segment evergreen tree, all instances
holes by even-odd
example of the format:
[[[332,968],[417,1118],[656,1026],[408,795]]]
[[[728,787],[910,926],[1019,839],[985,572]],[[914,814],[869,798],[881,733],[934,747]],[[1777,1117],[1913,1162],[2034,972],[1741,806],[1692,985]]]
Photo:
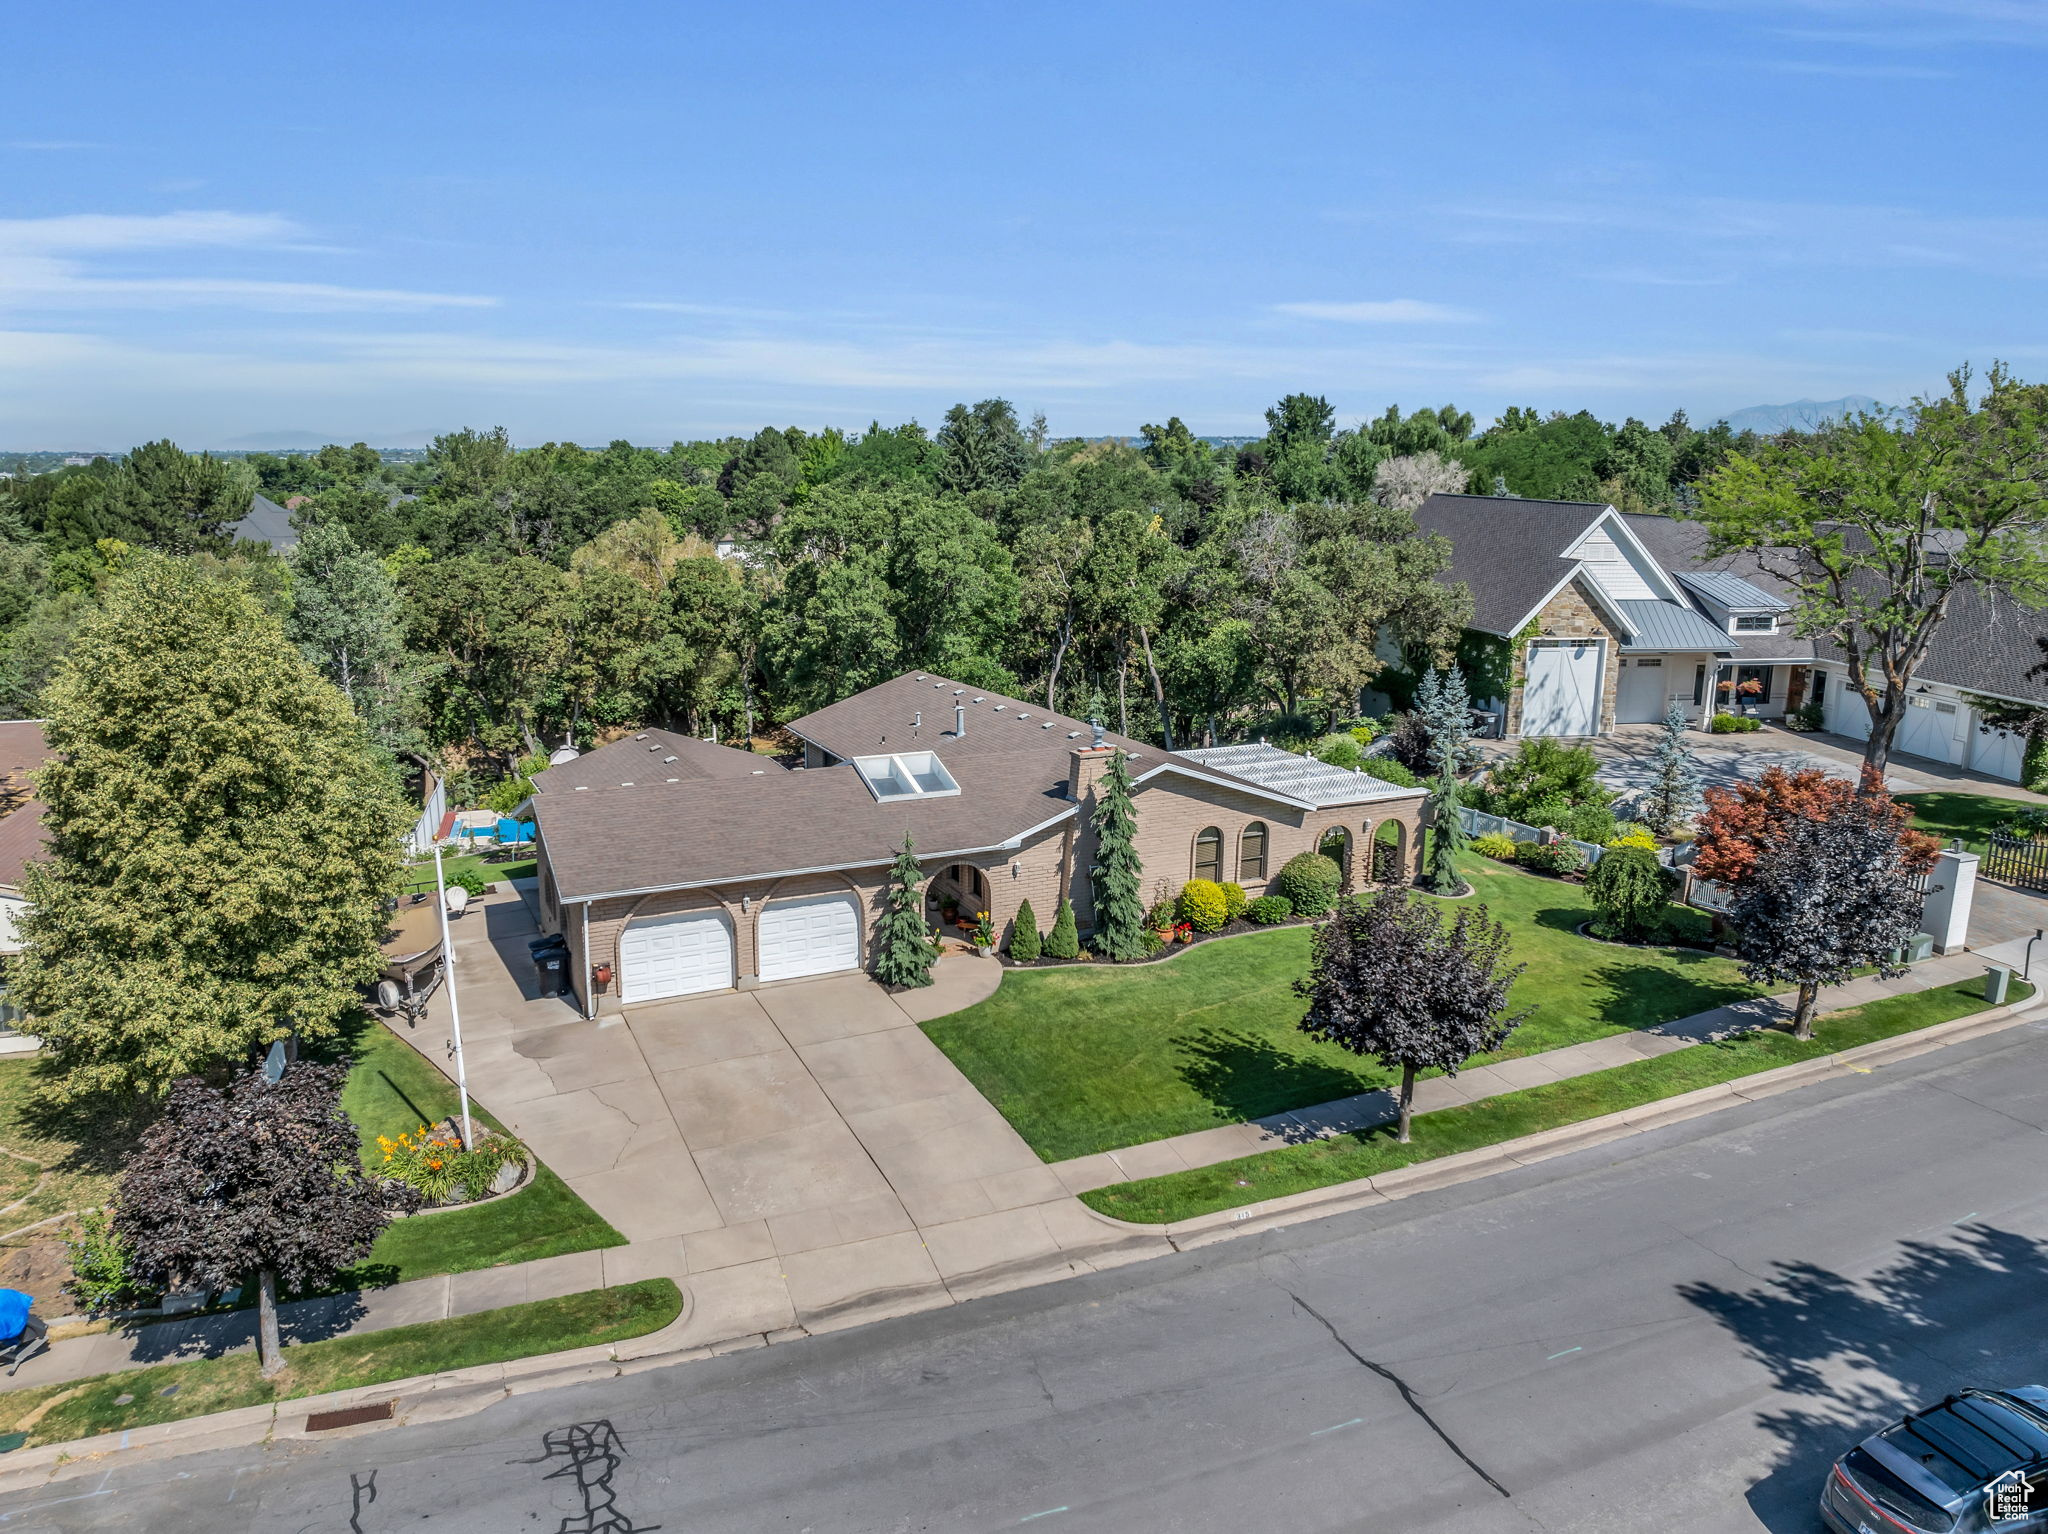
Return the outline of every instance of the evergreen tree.
[[[1096,919],[1094,941],[1095,949],[1113,960],[1129,960],[1145,954],[1141,886],[1142,867],[1134,843],[1136,824],[1126,754],[1120,749],[1114,753],[1103,778],[1092,820],[1096,843],[1091,882]]]
[[[1439,774],[1464,770],[1470,736],[1470,701],[1463,675],[1455,668],[1426,671],[1415,695],[1415,710],[1428,734],[1428,762],[1421,770]]]
[[[1062,895],[1057,909],[1055,923],[1044,939],[1043,950],[1045,956],[1069,961],[1077,957],[1080,950],[1076,922],[1070,899]]]
[[[891,867],[885,913],[880,927],[874,973],[883,984],[908,989],[931,985],[930,970],[938,955],[925,922],[923,907],[923,873],[913,852],[912,839],[908,834]]]
[[[1651,758],[1653,779],[1643,795],[1642,808],[1645,822],[1661,835],[1668,835],[1701,807],[1701,778],[1684,737],[1686,719],[1680,704],[1673,702],[1663,722],[1664,731]]]
[[[114,1230],[132,1251],[131,1270],[138,1280],[156,1287],[227,1287],[258,1279],[260,1372],[268,1378],[283,1366],[276,1302],[279,1287],[302,1293],[328,1285],[343,1269],[366,1256],[393,1213],[418,1206],[418,1194],[396,1181],[373,1181],[362,1171],[356,1127],[341,1108],[347,1061],[332,1064],[298,1063],[272,1083],[261,1069],[241,1075],[219,1091],[190,1076],[173,1084],[161,1119],[146,1131],[117,1192]]]
[[[1361,1055],[1371,1054],[1403,1074],[1398,1096],[1398,1141],[1409,1142],[1415,1073],[1434,1066],[1453,1076],[1471,1055],[1497,1049],[1533,1009],[1508,1011],[1508,990],[1527,966],[1511,963],[1507,929],[1490,918],[1485,907],[1440,908],[1414,898],[1406,888],[1392,887],[1369,899],[1350,899],[1312,932],[1312,970],[1293,987],[1310,1004],[1299,1026],[1307,1034]]]
[[[1037,928],[1035,912],[1027,897],[1020,905],[1015,917],[1013,932],[1009,946],[1010,956],[1020,962],[1031,962],[1039,959],[1043,946],[1041,936]]]
[[[160,1094],[181,1076],[216,1073],[292,1032],[311,1042],[328,1038],[379,969],[386,900],[396,887],[401,838],[412,816],[343,696],[315,672],[241,583],[185,561],[141,554],[112,579],[45,694],[51,759],[38,776],[50,845],[24,876],[23,952],[14,965],[13,987],[59,1067],[63,1095],[108,1090]]]
[[[1435,781],[1428,801],[1431,823],[1429,834],[1427,880],[1431,892],[1445,896],[1461,894],[1467,888],[1456,861],[1468,841],[1461,815],[1461,784],[1451,772],[1443,771]]]

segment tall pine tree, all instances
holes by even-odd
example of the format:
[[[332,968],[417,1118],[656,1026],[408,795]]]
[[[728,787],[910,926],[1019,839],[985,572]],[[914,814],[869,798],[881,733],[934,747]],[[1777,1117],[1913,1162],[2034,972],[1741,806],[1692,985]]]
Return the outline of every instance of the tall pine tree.
[[[874,967],[875,975],[883,984],[908,989],[931,985],[930,970],[938,955],[925,922],[923,907],[923,873],[914,853],[909,833],[891,866],[884,918],[881,924]]]
[[[1096,920],[1093,946],[1113,961],[1140,957],[1145,953],[1141,888],[1142,867],[1134,842],[1136,823],[1126,754],[1120,749],[1115,752],[1102,779],[1092,823],[1096,838],[1095,861],[1091,867],[1091,884]]]
[[[396,888],[402,834],[412,816],[343,694],[317,674],[249,591],[234,579],[164,555],[139,555],[113,580],[45,694],[52,759],[37,776],[50,839],[46,856],[28,866],[13,989],[58,1064],[63,1095],[113,1090],[158,1096],[183,1075],[219,1075],[292,1031],[311,1043],[329,1038],[379,968],[386,899]]]
[[[1458,856],[1467,843],[1461,812],[1459,781],[1450,771],[1443,771],[1434,783],[1428,802],[1431,819],[1428,848],[1427,881],[1432,892],[1445,896],[1462,894],[1467,887],[1458,866]]]

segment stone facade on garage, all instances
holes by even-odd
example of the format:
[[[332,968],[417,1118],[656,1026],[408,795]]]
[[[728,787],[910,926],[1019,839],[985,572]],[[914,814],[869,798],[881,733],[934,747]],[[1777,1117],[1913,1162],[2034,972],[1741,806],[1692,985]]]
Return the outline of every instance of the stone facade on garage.
[[[1513,682],[1507,704],[1506,732],[1510,737],[1520,735],[1529,640],[1536,638],[1597,640],[1603,649],[1599,733],[1608,734],[1614,730],[1620,669],[1616,664],[1621,641],[1583,580],[1576,577],[1569,581],[1543,605],[1527,631],[1516,637]]]

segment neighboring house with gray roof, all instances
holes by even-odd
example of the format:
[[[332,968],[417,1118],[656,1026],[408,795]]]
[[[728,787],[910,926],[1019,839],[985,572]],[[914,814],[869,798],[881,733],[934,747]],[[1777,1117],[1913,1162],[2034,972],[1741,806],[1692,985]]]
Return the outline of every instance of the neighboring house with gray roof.
[[[298,534],[292,523],[292,512],[258,493],[253,495],[249,512],[230,529],[230,536],[237,541],[246,540],[265,544],[279,555],[287,554],[298,545]]]
[[[1196,877],[1237,882],[1255,897],[1290,856],[1328,845],[1340,856],[1386,832],[1407,877],[1417,870],[1422,792],[1262,746],[1175,753],[931,673],[908,673],[790,723],[803,748],[801,766],[661,730],[644,731],[543,771],[534,780],[541,907],[545,924],[567,938],[586,1011],[868,966],[893,856],[909,835],[927,874],[930,919],[952,904],[968,919],[984,910],[1003,944],[1027,898],[1041,928],[1051,928],[1061,898],[1071,898],[1080,928],[1091,926],[1092,815],[1101,778],[1118,749],[1129,756],[1146,903]]]
[[[1620,724],[1656,722],[1676,702],[1699,725],[1723,709],[1774,719],[1816,703],[1826,728],[1859,740],[1869,734],[1868,710],[1846,684],[1847,670],[1838,648],[1797,633],[1792,592],[1759,558],[1743,552],[1711,554],[1705,525],[1585,503],[1438,494],[1417,512],[1419,530],[1449,538],[1454,553],[1445,579],[1463,581],[1473,592],[1475,629],[1510,643],[1512,684],[1507,698],[1486,700],[1510,735],[1604,736]],[[2018,782],[2024,743],[1987,722],[1974,697],[2048,707],[2048,681],[2028,674],[2048,657],[2048,617],[2002,599],[1968,591],[1957,595],[1917,676],[1894,750]]]

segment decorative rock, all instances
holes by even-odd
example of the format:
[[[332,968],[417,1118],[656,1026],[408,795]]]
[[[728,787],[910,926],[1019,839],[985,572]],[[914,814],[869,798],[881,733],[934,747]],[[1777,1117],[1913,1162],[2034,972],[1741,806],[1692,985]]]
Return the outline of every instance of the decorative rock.
[[[135,1397],[131,1394],[125,1393],[116,1397],[113,1404],[117,1406],[125,1406],[133,1403]]]
[[[514,1162],[501,1167],[490,1186],[489,1193],[495,1196],[508,1192],[518,1184],[525,1171],[524,1165]]]

